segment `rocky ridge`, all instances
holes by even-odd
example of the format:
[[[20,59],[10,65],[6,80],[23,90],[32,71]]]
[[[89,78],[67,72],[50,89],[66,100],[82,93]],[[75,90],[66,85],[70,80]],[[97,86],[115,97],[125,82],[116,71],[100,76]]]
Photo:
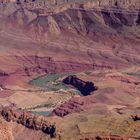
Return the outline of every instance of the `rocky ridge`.
[[[94,138],[93,137],[89,138],[91,137],[87,138],[89,137],[85,138],[81,138],[80,140],[138,140],[138,138],[124,138],[116,135],[112,136],[114,135],[110,136],[98,136]]]
[[[29,113],[25,112],[21,112],[15,111],[9,108],[5,108],[1,110],[1,114],[4,119],[9,122],[11,121],[15,122],[19,124],[21,124],[26,127],[34,130],[40,130],[45,133],[49,135],[50,135],[51,139],[52,138],[56,136],[56,129],[55,124],[52,124],[46,120],[46,118],[41,117],[33,115]]]

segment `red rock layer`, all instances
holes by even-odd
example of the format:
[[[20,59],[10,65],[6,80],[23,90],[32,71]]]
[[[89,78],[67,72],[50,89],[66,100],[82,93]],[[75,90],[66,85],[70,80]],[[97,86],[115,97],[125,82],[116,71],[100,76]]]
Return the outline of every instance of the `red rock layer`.
[[[18,112],[8,108],[5,108],[1,110],[1,114],[4,119],[9,122],[11,121],[18,122],[16,123],[21,124],[28,128],[35,130],[40,130],[49,135],[51,136],[49,137],[55,137],[56,133],[56,129],[55,125],[50,123],[51,122],[48,122],[46,118],[33,115],[29,113],[23,112]]]

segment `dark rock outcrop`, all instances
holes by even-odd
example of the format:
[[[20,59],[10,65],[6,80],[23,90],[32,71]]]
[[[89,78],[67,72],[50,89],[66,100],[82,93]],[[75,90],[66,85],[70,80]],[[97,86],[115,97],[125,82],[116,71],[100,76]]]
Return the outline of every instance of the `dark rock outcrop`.
[[[111,135],[109,136],[105,135],[107,136],[103,136],[89,137],[79,139],[81,140],[138,140],[138,138],[128,137],[121,137],[117,135]]]
[[[69,76],[67,77],[63,80],[63,82],[64,84],[71,85],[73,86],[81,92],[81,94],[85,96],[90,95],[91,92],[97,90],[97,87],[94,86],[94,83],[88,81],[86,82],[80,79],[75,76]]]
[[[131,115],[131,118],[135,121],[140,121],[140,115]]]

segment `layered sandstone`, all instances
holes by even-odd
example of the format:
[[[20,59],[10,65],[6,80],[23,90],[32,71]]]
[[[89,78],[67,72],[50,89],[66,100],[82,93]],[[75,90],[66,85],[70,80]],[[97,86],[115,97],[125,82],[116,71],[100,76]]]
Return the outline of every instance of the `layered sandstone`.
[[[15,122],[19,124],[21,124],[26,127],[34,130],[40,130],[49,135],[51,136],[49,137],[53,137],[51,138],[55,137],[56,133],[56,128],[54,124],[52,124],[45,119],[45,118],[33,115],[29,113],[23,112],[18,112],[8,108],[4,108],[6,109],[2,109],[1,114],[4,119],[9,122],[11,121]]]

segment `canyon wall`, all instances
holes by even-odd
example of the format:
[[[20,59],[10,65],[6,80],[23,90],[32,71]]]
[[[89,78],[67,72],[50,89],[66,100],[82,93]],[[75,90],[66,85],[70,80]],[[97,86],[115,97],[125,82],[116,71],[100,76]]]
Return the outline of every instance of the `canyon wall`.
[[[114,6],[126,8],[130,7],[133,8],[140,8],[140,1],[138,0],[48,0],[44,1],[46,0],[41,1],[37,0],[0,0],[0,5],[4,5],[9,3],[10,2],[19,4],[23,4],[25,6],[31,6],[32,8],[35,7],[45,7],[47,8],[49,6],[57,6],[62,5],[60,6],[64,5],[63,6],[68,4],[72,6],[74,4],[85,4],[90,3],[90,5],[99,6],[105,6],[109,7],[110,5],[110,7]]]
[[[9,108],[5,108],[1,110],[1,114],[4,119],[9,122],[11,121],[15,122],[19,124],[21,124],[26,127],[34,130],[40,130],[48,135],[50,135],[51,139],[52,138],[56,136],[56,128],[55,124],[51,124],[51,123],[47,121],[47,118],[31,114],[32,113],[27,112],[15,111]]]
[[[63,78],[63,83],[67,85],[71,85],[80,91],[83,96],[87,96],[91,94],[90,93],[96,90],[98,90],[96,89],[98,88],[93,85],[95,84],[89,81],[84,81],[73,75],[74,76],[69,76],[64,79]]]
[[[64,6],[68,8],[74,8],[75,6],[82,7],[86,7],[86,6],[91,8],[96,7],[109,7],[130,8],[139,9],[140,7],[140,1],[138,0],[95,0],[97,1],[93,0],[80,0],[82,1],[76,0],[50,0],[48,1],[31,1],[27,2],[23,1],[20,3],[22,3],[24,7],[28,7],[32,8],[41,7],[45,8],[45,7],[50,9],[49,6],[61,6],[61,8]]]
[[[59,134],[56,133],[56,128],[55,124],[53,124],[47,121],[47,118],[46,118],[42,116],[36,116],[32,114],[18,111],[8,108],[3,108],[1,111],[1,116],[8,122],[16,122],[17,124],[21,124],[26,127],[26,128],[31,129],[35,131],[39,131],[40,130],[46,134],[46,135],[50,135],[51,138],[58,139],[62,138],[63,140],[63,135]],[[123,137],[116,135],[101,135],[93,136],[95,135],[89,136],[84,135],[81,137],[82,136],[77,136],[76,139],[73,139],[69,138],[69,140],[139,140],[138,138],[132,137]],[[11,132],[10,131],[10,126],[9,129],[7,133],[3,136],[7,138],[6,140],[13,140],[14,139]],[[1,123],[2,128],[0,132],[3,131],[4,123]],[[12,137],[9,139],[8,139],[9,135],[10,133]],[[7,125],[7,123],[4,124]],[[64,139],[67,140],[67,138]]]

